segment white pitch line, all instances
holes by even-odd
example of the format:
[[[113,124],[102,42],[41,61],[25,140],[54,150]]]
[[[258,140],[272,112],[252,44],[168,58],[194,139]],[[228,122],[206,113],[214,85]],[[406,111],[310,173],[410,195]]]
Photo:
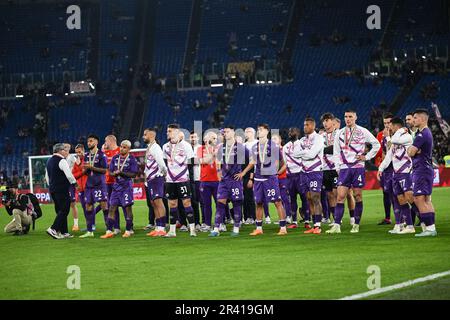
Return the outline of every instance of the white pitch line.
[[[338,300],[355,300],[360,299],[390,291],[400,289],[417,284],[433,280],[450,275],[450,270],[443,272],[429,275],[424,277],[406,281],[401,283],[382,288],[372,290],[362,293],[344,297]]]

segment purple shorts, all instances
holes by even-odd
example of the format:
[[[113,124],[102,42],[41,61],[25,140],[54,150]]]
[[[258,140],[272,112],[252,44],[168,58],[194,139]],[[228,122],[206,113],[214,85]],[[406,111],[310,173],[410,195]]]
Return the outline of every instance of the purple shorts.
[[[434,172],[430,170],[430,173],[416,172],[413,171],[412,176],[412,187],[414,196],[428,195],[432,195],[432,191],[434,176]]]
[[[323,173],[324,172],[321,171],[317,172],[301,173],[302,189],[303,193],[310,192],[321,192],[322,188],[323,177]]]
[[[253,187],[255,202],[256,204],[260,204],[279,201],[281,200],[281,195],[280,193],[278,177],[275,175],[271,176],[268,176],[264,181],[260,181],[254,180],[254,187]]]
[[[392,181],[393,194],[396,196],[403,194],[409,191],[412,191],[412,181],[411,174],[407,173],[400,173],[398,174],[393,174]]]
[[[340,170],[338,179],[337,186],[342,186],[350,188],[361,188],[365,186],[365,169],[363,168],[349,168],[347,169],[342,169]]]
[[[389,170],[390,171],[384,171],[380,179],[380,185],[383,189],[383,192],[387,193],[392,192],[393,188],[393,171]]]
[[[155,201],[153,200],[164,198],[165,193],[164,191],[164,187],[165,181],[164,177],[157,177],[147,182],[149,192],[150,200]]]
[[[109,204],[111,206],[115,206],[124,208],[134,204],[133,193],[133,188],[122,191],[117,191],[113,190],[110,197]]]
[[[219,182],[219,183],[217,191],[217,199],[227,199],[231,201],[242,201],[243,199],[243,182],[241,181],[229,180],[223,180]]]
[[[76,202],[76,194],[75,185],[70,185],[69,190],[69,191],[71,202]]]
[[[107,201],[107,192],[105,184],[104,186],[96,187],[94,188],[90,187],[86,187],[84,192],[85,202],[87,204],[95,204],[93,203]]]
[[[292,174],[287,177],[287,186],[289,194],[295,196],[298,194],[302,194],[303,190],[302,191],[302,186],[301,173],[294,173],[296,174]]]

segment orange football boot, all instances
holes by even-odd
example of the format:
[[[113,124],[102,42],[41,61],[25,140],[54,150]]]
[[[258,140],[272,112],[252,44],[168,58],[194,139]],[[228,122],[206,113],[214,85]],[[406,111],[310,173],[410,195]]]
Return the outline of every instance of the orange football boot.
[[[113,232],[110,232],[106,233],[102,236],[99,238],[104,239],[113,238],[115,236]]]
[[[255,229],[251,234],[250,232],[250,236],[256,236],[261,235],[263,234],[263,230],[257,229]]]

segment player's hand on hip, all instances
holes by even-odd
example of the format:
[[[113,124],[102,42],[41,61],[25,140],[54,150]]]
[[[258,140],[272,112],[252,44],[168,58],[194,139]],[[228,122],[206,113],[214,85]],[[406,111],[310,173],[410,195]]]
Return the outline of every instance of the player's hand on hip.
[[[383,172],[379,171],[377,173],[377,180],[380,181],[381,179],[382,173]]]
[[[365,155],[358,155],[357,157],[356,155],[356,159],[360,161],[366,161],[366,159]]]
[[[244,176],[242,172],[241,173],[235,174],[234,177],[236,181],[242,180],[243,176]]]

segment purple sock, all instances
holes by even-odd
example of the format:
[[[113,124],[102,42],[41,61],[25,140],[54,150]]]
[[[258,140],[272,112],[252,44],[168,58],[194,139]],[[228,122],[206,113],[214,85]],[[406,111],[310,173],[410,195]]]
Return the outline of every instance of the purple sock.
[[[267,201],[266,203],[265,201],[263,205],[264,207],[264,212],[265,218],[270,217],[269,209]]]
[[[95,209],[95,214],[96,214],[102,210],[101,205],[98,205]]]
[[[170,224],[174,225],[179,218],[178,208],[170,208]]]
[[[391,194],[386,192],[383,192],[383,199],[385,214],[385,219],[390,219],[390,213],[392,200],[391,198]]]
[[[394,211],[395,223],[397,224],[401,224],[402,216],[402,209],[396,198],[394,198],[393,205]]]
[[[323,212],[323,216],[324,214],[325,219],[329,219],[329,207],[328,203],[327,192],[323,190],[322,189],[321,196],[321,201]]]
[[[411,216],[413,224],[415,224],[416,217],[419,217],[420,220],[419,213],[417,207],[413,202],[411,205]]]
[[[240,201],[235,201],[237,202],[233,202],[233,206],[234,222],[234,227],[240,227],[240,225],[242,218],[242,202]]]
[[[262,220],[256,220],[256,221],[255,224],[256,222],[256,227],[262,227]]]
[[[360,223],[363,211],[363,203],[362,201],[360,202],[356,202],[355,207],[354,214],[355,220],[355,224],[359,225]]]
[[[164,216],[160,218],[160,226],[164,228],[166,227],[167,220],[167,216],[164,215]]]
[[[421,218],[421,221],[427,226],[433,225],[435,222],[434,212],[428,212],[426,213],[422,213],[420,214]]]
[[[127,216],[126,221],[126,229],[127,231],[131,231],[133,227],[133,222],[132,218],[128,218]]]
[[[330,214],[333,218],[334,220],[335,218],[335,207],[330,207],[329,210]]]
[[[107,209],[102,211],[104,212],[103,213],[105,224],[106,228],[108,226],[109,210]]]
[[[349,209],[349,214],[351,218],[354,218],[355,216],[355,210],[353,209]]]
[[[115,213],[114,216],[115,221],[114,228],[116,229],[120,229],[120,219],[119,208],[117,208]],[[126,214],[124,210],[124,214],[126,217]]]
[[[183,208],[185,209],[186,216],[189,224],[191,224],[195,222],[194,217],[193,211],[194,213],[192,206],[190,206],[188,207]]]
[[[86,216],[87,230],[88,232],[92,232],[94,219],[94,211],[92,210],[86,210]]]
[[[322,220],[322,214],[318,214],[320,215],[314,215],[314,224],[320,223]]]
[[[407,203],[401,206],[402,214],[405,218],[406,224],[409,226],[413,225],[412,219],[411,216],[411,209],[409,204]]]
[[[113,219],[109,217],[108,218],[107,229],[108,231],[112,231],[114,227],[115,223],[115,219]]]
[[[286,225],[286,220],[279,220],[279,224],[280,228],[283,227],[287,226]]]
[[[339,226],[342,222],[342,218],[344,214],[344,204],[342,203],[337,203],[335,209],[335,223],[339,224]]]
[[[217,202],[217,205],[215,219],[215,227],[217,227],[218,228],[223,221],[223,217],[225,216],[226,206],[226,205],[220,202]]]

